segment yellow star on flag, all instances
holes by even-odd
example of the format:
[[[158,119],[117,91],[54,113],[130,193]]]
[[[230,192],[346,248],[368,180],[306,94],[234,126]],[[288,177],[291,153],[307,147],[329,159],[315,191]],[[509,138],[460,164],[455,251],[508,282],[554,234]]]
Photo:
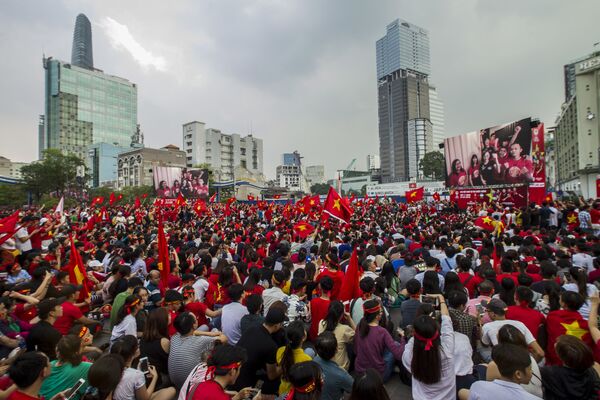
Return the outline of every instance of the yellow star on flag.
[[[561,324],[565,329],[566,330],[565,334],[577,337],[578,339],[582,339],[583,336],[588,332],[587,330],[580,327],[579,323],[580,322],[576,320],[569,324],[565,323],[561,323]]]
[[[334,202],[333,208],[336,208],[341,211],[340,199],[335,199]]]
[[[315,205],[315,201],[313,200],[311,200],[310,203],[311,207],[313,205]]]
[[[298,226],[298,230],[301,231],[303,231],[307,228],[303,225],[299,225],[301,226]]]
[[[488,223],[486,224],[491,224],[492,220],[489,217],[485,216],[487,217],[483,218],[483,222]]]
[[[567,218],[569,224],[572,224],[576,222],[577,221],[577,217],[574,215],[569,215]]]
[[[488,197],[490,202],[493,201],[494,198],[493,191],[490,190],[487,194],[486,192],[486,196]]]
[[[416,197],[417,193],[416,192],[412,192],[410,195],[410,197]]]

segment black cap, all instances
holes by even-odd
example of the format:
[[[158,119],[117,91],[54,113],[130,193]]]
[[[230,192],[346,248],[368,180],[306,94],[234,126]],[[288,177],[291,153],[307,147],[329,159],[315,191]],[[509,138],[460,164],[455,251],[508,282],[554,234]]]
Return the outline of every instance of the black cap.
[[[38,315],[42,320],[47,318],[49,314],[56,306],[62,304],[65,300],[64,296],[60,298],[53,298],[45,299],[38,303],[37,307],[38,311]]]
[[[62,291],[61,289],[60,295],[64,297],[67,297],[79,291],[83,288],[83,285],[77,285],[69,284],[64,286],[63,285]]]
[[[270,307],[266,315],[265,320],[266,323],[272,325],[282,323],[288,319],[285,313],[285,311],[278,307]]]
[[[486,309],[493,312],[498,315],[505,315],[507,307],[506,303],[500,299],[496,298],[492,298],[489,302],[485,300],[481,301],[482,306]]]

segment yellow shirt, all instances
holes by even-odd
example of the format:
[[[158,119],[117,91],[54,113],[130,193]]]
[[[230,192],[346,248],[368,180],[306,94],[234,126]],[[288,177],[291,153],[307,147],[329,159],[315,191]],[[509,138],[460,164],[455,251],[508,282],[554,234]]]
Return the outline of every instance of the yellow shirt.
[[[294,364],[307,361],[311,361],[313,359],[306,354],[302,348],[298,348],[293,350]],[[279,395],[287,393],[291,390],[291,384],[287,381],[282,378],[279,388]],[[276,356],[276,360],[278,365],[280,365],[283,355],[285,347],[280,347],[277,351]]]

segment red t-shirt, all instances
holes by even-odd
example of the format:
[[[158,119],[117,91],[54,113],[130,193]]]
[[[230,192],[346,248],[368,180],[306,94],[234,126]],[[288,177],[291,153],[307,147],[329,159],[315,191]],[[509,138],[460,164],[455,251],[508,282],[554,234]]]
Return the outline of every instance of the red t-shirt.
[[[44,400],[44,396],[36,397],[30,396],[24,393],[17,390],[16,390],[8,396],[7,400]]]
[[[457,274],[461,283],[467,288],[470,298],[474,298],[477,287],[484,279],[477,275],[472,275],[467,272],[461,272]]]
[[[344,277],[344,273],[341,271],[336,271],[334,272],[327,269],[321,272],[317,278],[317,282],[318,284],[323,277],[328,276],[333,280],[334,285],[331,294],[331,300],[337,300],[339,296]]]
[[[309,331],[309,336],[311,340],[315,340],[318,335],[318,326],[321,320],[325,318],[327,314],[329,306],[331,301],[320,298],[315,298],[310,301],[311,317],[311,325]]]
[[[195,315],[197,319],[198,326],[208,325],[208,321],[205,313],[208,307],[204,303],[195,301],[197,302],[192,302],[185,305],[185,310]]]
[[[54,327],[63,335],[67,335],[69,331],[73,326],[75,321],[84,316],[83,315],[82,311],[72,303],[67,301],[62,304],[63,311],[63,315],[55,320]]]
[[[540,312],[531,308],[518,305],[509,306],[506,313],[506,318],[512,320],[520,321],[529,329],[533,336],[537,339],[539,327],[541,324],[545,322],[545,316]]]
[[[509,278],[513,280],[515,284],[515,286],[518,286],[518,277],[510,273],[500,273],[502,274],[498,274],[496,277],[497,282],[501,284],[503,279],[505,278]]]
[[[172,311],[168,311],[168,312],[170,316],[170,323],[168,326],[168,332],[169,336],[173,336],[177,331],[173,324],[173,323],[179,313]]]
[[[192,400],[229,400],[232,398],[228,395],[227,395],[221,385],[213,380],[209,380],[201,383],[197,386],[195,390],[193,395]]]
[[[29,309],[25,309],[25,304],[23,303],[18,303],[15,308],[15,315],[21,320],[29,322],[36,316],[37,316],[37,308],[34,306],[29,307]]]

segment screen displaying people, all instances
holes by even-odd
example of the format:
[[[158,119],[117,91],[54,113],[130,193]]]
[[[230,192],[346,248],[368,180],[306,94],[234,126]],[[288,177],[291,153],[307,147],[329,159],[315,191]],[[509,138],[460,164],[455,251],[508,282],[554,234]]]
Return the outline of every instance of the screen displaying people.
[[[154,173],[155,186],[157,197],[168,198],[176,198],[181,194],[186,198],[190,198],[207,197],[209,192],[208,177],[208,171],[204,170],[183,168],[161,167],[156,167]]]

